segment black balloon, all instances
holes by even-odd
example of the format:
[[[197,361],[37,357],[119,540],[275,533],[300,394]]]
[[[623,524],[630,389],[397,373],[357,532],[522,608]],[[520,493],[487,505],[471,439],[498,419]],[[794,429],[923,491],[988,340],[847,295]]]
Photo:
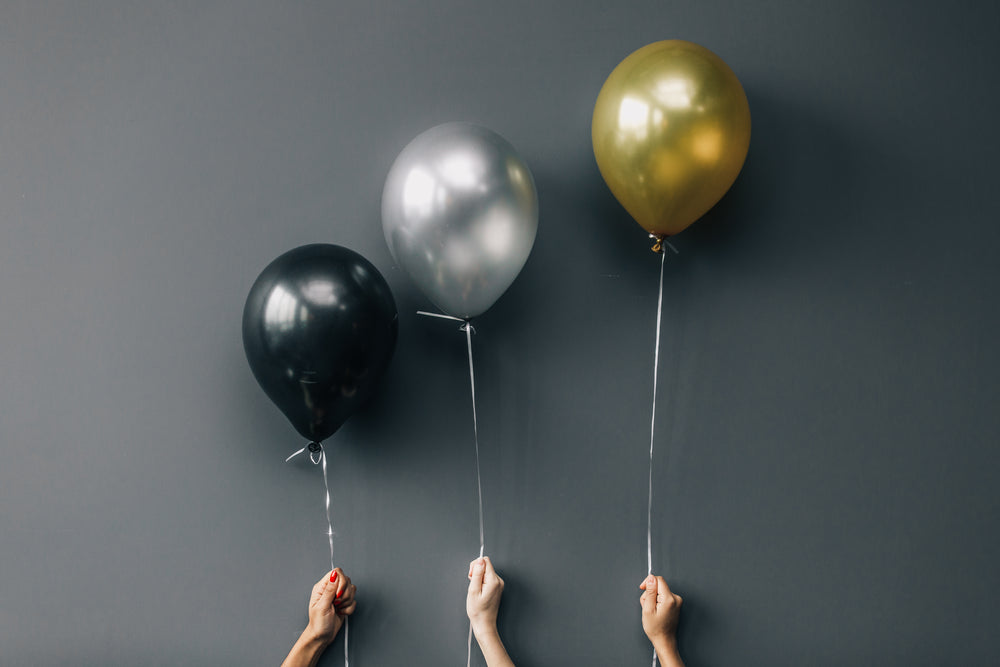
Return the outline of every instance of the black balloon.
[[[279,407],[299,433],[317,443],[330,436],[370,398],[393,353],[398,329],[397,312],[393,296],[383,277],[371,263],[356,252],[337,245],[315,244],[298,247],[278,257],[264,269],[250,290],[243,313],[242,329],[245,352],[254,376],[268,397]]]

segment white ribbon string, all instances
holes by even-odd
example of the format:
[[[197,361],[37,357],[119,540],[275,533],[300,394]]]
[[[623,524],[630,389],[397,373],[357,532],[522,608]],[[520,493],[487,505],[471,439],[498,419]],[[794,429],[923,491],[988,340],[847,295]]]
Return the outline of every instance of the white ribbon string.
[[[473,632],[471,622],[471,618],[470,620],[467,643],[467,667],[471,667],[471,647]]]
[[[662,312],[663,282],[665,259],[665,252],[661,256],[661,265],[660,269],[654,357],[654,364],[651,421],[649,456],[647,517],[647,559],[648,575],[652,574],[651,527],[653,464],[655,422],[656,414],[657,384]]]
[[[289,461],[293,458],[301,454],[306,451],[306,450],[305,446],[285,459],[286,464]]]
[[[473,414],[475,448],[479,518],[479,532],[480,544],[479,557],[482,558],[484,554],[484,530],[483,507],[478,436],[478,424],[476,406],[474,370],[472,351],[471,335],[473,328],[467,320],[462,327],[466,333],[469,364],[470,380]],[[470,619],[467,647],[467,667],[471,667],[471,655],[472,627]]]
[[[658,302],[657,311],[655,343],[651,420],[649,458],[648,485],[647,520],[647,576],[652,575],[651,522],[653,483],[653,461],[657,390],[657,384],[662,313],[663,291],[663,279],[666,253],[661,253],[661,264],[659,276]],[[657,667],[657,656],[654,648],[652,655],[652,667]],[[662,242],[677,254],[676,249],[668,242]]]
[[[476,461],[477,485],[479,517],[479,529],[480,547],[479,556],[484,557],[484,534],[483,501],[480,468],[480,455],[478,437],[478,425],[476,405],[475,384],[471,336],[473,329],[467,320],[463,328],[466,334],[470,377],[470,387],[471,391]]]
[[[455,321],[463,322],[461,329],[466,335],[468,356],[474,432],[478,501],[479,525],[479,540],[480,544],[479,557],[483,557],[485,552],[484,529],[483,499],[481,479],[480,456],[478,437],[478,423],[476,403],[474,368],[471,337],[474,329],[469,321],[447,315],[422,311],[418,311],[418,315],[433,317]],[[467,667],[471,667],[471,649],[473,633],[470,619],[467,643]]]
[[[455,321],[462,322],[467,322],[467,320],[460,318],[443,314],[435,313],[424,311],[417,311],[417,314],[420,315]]]
[[[329,489],[327,467],[327,458],[324,450],[321,448],[320,453],[320,457],[324,483],[325,491],[325,510],[328,527],[327,533],[329,544],[331,570],[335,569],[334,560],[333,532],[330,511],[331,497]]]
[[[484,529],[483,499],[481,479],[480,456],[478,437],[478,422],[476,404],[475,382],[472,346],[472,335],[474,329],[468,320],[448,315],[423,311],[417,311],[418,315],[426,316],[460,322],[464,324],[459,328],[466,334],[468,357],[473,419],[477,482],[479,525],[479,538],[480,544],[479,557],[483,557],[485,552]]]
[[[325,511],[328,528],[327,533],[329,546],[331,571],[335,569],[334,558],[333,530],[330,510],[331,504],[331,495],[328,481],[327,458],[322,443],[312,443],[308,448],[310,461],[315,465],[321,464],[325,493]],[[344,618],[344,661],[345,667],[349,667],[349,617]],[[287,462],[306,451],[306,446],[294,453],[285,460]],[[312,444],[316,444],[316,449],[313,449]]]

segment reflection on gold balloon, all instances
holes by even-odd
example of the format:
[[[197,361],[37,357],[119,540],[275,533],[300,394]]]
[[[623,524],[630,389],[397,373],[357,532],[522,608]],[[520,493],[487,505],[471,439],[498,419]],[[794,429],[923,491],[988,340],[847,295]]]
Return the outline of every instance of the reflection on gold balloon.
[[[750,113],[745,93],[735,74],[718,56],[701,46],[680,39],[652,43],[631,54],[614,69],[599,93],[592,120],[592,139],[597,165],[613,194],[644,229],[660,238],[677,234],[699,218],[721,198],[736,179],[748,151],[750,135]]]

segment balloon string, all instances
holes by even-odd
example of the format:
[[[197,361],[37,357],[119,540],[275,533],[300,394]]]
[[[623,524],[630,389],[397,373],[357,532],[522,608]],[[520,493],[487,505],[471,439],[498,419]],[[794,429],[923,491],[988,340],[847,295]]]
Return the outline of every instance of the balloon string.
[[[653,483],[653,463],[658,371],[661,333],[664,270],[666,254],[660,250],[661,262],[659,277],[658,299],[655,340],[651,420],[649,458],[647,516],[647,575],[652,575],[651,523]],[[677,250],[667,241],[658,238],[658,244],[662,243],[668,246],[676,255]],[[657,656],[654,648],[652,655],[652,667],[657,667]]]
[[[331,494],[328,480],[327,457],[324,449],[321,443],[314,442],[294,453],[285,460],[287,462],[308,449],[310,461],[315,465],[321,465],[325,492],[325,513],[328,526],[327,533],[329,546],[331,571],[335,569],[334,556],[333,529],[330,509],[331,505]],[[344,661],[345,667],[349,667],[349,617],[344,618]]]
[[[478,426],[476,406],[475,384],[471,336],[473,329],[470,323],[467,320],[463,328],[466,334],[469,364],[473,419],[476,462],[477,483],[479,518],[480,557],[484,556],[484,534],[483,501],[480,467],[480,454],[478,438]]]
[[[484,526],[479,444],[478,439],[478,424],[476,406],[474,371],[471,336],[474,328],[467,320],[462,328],[466,334],[470,377],[470,381],[473,415],[477,481],[479,518],[480,558],[484,557]],[[467,652],[467,667],[471,667],[471,653],[472,627],[470,618]]]
[[[330,510],[331,498],[328,481],[327,464],[327,458],[324,450],[321,449],[320,455],[325,491],[325,509],[328,528],[327,532],[329,545],[331,570],[335,569],[334,560],[333,531]]]
[[[467,322],[467,320],[460,318],[443,314],[435,313],[424,311],[417,311],[417,314],[420,315],[461,322]]]
[[[333,530],[330,512],[331,498],[330,490],[328,481],[327,464],[327,457],[325,451],[321,445],[321,456],[322,468],[325,491],[325,503],[326,517],[328,525],[328,532],[327,530],[329,545],[331,570],[335,569],[334,560]],[[344,661],[345,667],[349,667],[349,617],[344,617]]]
[[[475,446],[479,524],[479,540],[480,544],[479,557],[483,558],[485,551],[483,501],[481,478],[480,455],[478,437],[478,422],[476,404],[474,366],[472,348],[472,335],[474,329],[469,321],[452,316],[422,311],[418,311],[417,315],[421,315],[463,322],[460,328],[466,334],[469,368]],[[467,641],[467,667],[471,667],[471,651],[473,632],[470,619]]]
[[[478,424],[476,403],[474,367],[472,348],[472,335],[475,331],[469,320],[448,315],[423,311],[417,311],[418,315],[426,316],[462,322],[460,330],[466,333],[470,381],[476,462],[479,523],[479,540],[480,544],[479,557],[484,557],[484,526],[483,499],[481,479],[480,456],[478,437]]]
[[[653,480],[653,465],[654,439],[656,412],[657,384],[661,330],[663,289],[663,280],[665,260],[665,254],[661,254],[661,264],[659,278],[658,300],[654,357],[653,385],[649,455],[648,488],[647,519],[647,575],[652,574],[651,523]]]
[[[468,635],[467,644],[467,667],[471,667],[471,648],[473,632],[472,630],[471,619],[470,619]]]

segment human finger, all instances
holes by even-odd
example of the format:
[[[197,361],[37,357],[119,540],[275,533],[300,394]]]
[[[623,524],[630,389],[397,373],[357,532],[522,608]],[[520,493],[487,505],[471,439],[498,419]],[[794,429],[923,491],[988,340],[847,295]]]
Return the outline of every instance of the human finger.
[[[657,597],[657,583],[656,578],[651,575],[640,585],[645,591],[640,597],[640,603],[643,614],[650,614],[655,612]]]
[[[498,581],[502,584],[502,580],[497,573],[489,557],[482,557],[485,565],[484,580],[488,582]]]
[[[339,600],[335,602],[335,607],[336,613],[342,616],[347,616],[352,614],[356,608],[357,602],[355,585],[351,584],[345,591],[343,597]]]
[[[326,588],[326,584],[330,581],[330,577],[334,574],[332,570],[323,575],[319,580],[313,587],[313,593],[317,595],[321,595]]]
[[[342,596],[334,601],[334,605],[338,610],[344,608],[355,600],[356,592],[356,586],[352,583],[343,589]]]
[[[655,579],[656,587],[655,589],[658,597],[661,596],[671,596],[672,592],[664,578],[661,576],[656,576]]]
[[[326,586],[322,592],[321,600],[325,606],[332,606],[335,598],[339,580],[341,577],[339,568],[335,568],[333,571],[332,569],[326,579],[322,583]]]
[[[337,590],[334,598],[335,602],[341,599],[344,592],[353,585],[349,576],[340,568],[336,568],[335,572],[338,576],[336,584],[337,586]]]
[[[314,605],[318,603],[323,596],[329,582],[329,578],[332,574],[332,570],[326,574],[313,586],[310,601],[310,605]]]
[[[470,564],[471,568],[469,591],[470,593],[481,594],[482,590],[485,571],[485,565],[483,557],[475,560]]]

